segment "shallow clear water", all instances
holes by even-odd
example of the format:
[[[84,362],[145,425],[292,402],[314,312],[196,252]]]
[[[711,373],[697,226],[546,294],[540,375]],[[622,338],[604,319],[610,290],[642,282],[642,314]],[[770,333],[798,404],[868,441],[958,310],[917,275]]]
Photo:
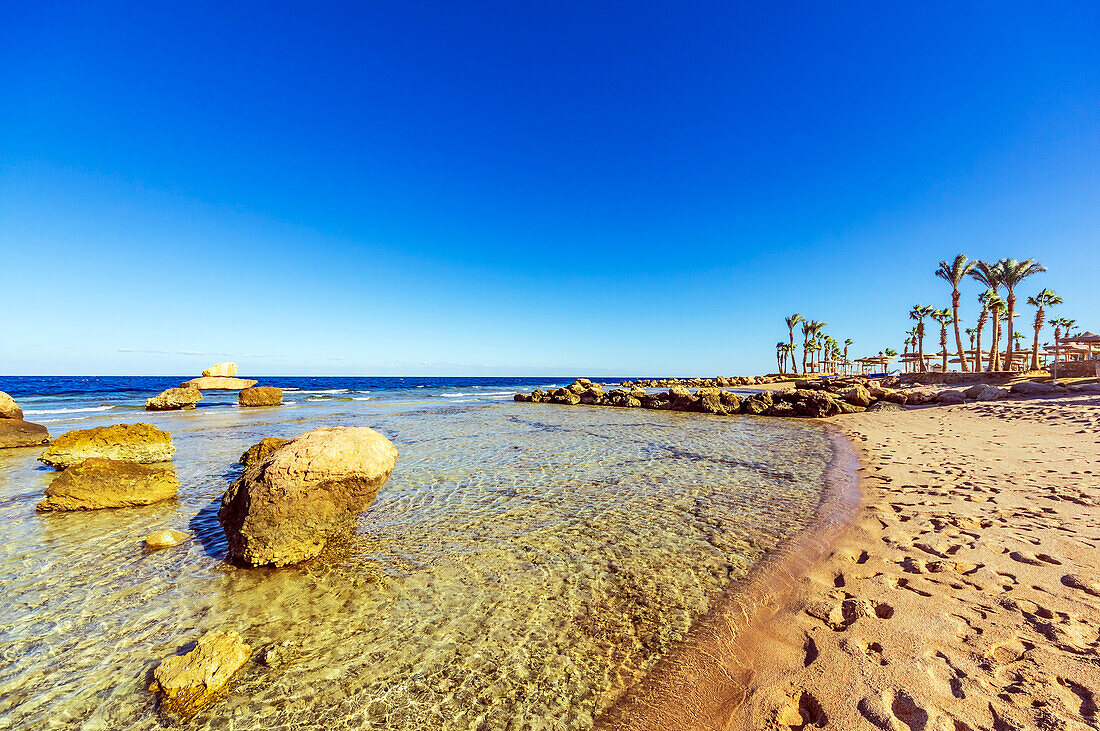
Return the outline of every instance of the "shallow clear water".
[[[52,433],[119,421],[150,421],[173,433],[181,488],[178,500],[154,506],[92,513],[35,515],[34,506],[54,473],[36,464],[37,450],[0,450],[0,584],[0,728],[162,728],[147,680],[157,663],[210,629],[236,629],[255,649],[277,640],[295,646],[292,662],[275,670],[250,661],[222,698],[184,725],[189,728],[583,729],[686,631],[719,591],[744,574],[762,554],[808,522],[818,501],[831,448],[819,426],[783,420],[512,403],[488,399],[428,399],[410,395],[373,401],[330,401],[245,411],[230,405],[172,413],[82,412],[49,424]],[[390,437],[401,453],[394,475],[361,518],[356,536],[313,564],[283,569],[246,569],[229,566],[215,510],[243,449],[267,435],[291,437],[320,425],[370,425]],[[190,529],[198,539],[177,548],[146,555],[143,537],[162,528]]]

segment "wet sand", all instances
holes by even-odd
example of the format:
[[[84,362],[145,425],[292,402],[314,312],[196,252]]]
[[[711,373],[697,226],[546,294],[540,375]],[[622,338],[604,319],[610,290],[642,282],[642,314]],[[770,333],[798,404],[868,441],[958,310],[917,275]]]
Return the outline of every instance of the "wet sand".
[[[693,641],[666,661],[604,720],[607,728],[654,729],[883,729],[887,730],[1092,729],[1100,727],[1100,474],[1100,396],[1002,401],[853,416],[835,420],[859,449],[862,502],[848,531],[817,561],[778,560],[771,565],[772,589],[744,583],[723,607],[699,625]],[[826,530],[817,535],[818,547],[830,540]]]

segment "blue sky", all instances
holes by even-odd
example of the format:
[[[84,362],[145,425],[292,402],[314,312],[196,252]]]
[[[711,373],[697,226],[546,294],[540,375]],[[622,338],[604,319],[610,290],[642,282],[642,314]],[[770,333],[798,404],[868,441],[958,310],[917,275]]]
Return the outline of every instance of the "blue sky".
[[[215,360],[234,359],[247,374],[413,374],[700,375],[757,373],[771,369],[784,315],[797,311],[830,323],[827,333],[856,340],[855,355],[900,346],[912,304],[950,305],[949,291],[932,274],[938,261],[963,251],[973,258],[1037,257],[1051,270],[1024,284],[1025,294],[1047,285],[1065,298],[1061,313],[1100,330],[1100,6],[1093,3],[755,3],[553,3],[228,3],[57,4],[36,1],[0,7],[0,267],[7,304],[0,333],[0,372],[11,374],[188,374]],[[977,285],[964,292],[964,320],[974,321]]]

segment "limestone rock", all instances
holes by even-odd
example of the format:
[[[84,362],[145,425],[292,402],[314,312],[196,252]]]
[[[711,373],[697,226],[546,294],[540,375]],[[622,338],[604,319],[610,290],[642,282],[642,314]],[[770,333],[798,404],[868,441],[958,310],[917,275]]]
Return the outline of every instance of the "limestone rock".
[[[8,419],[23,420],[23,415],[22,410],[10,395],[5,392],[0,391],[0,419]]]
[[[211,367],[203,370],[201,375],[204,377],[236,377],[238,369],[236,363],[227,362],[217,363]]]
[[[823,418],[839,414],[841,410],[838,400],[826,391],[813,391],[803,400],[798,401],[795,405],[795,410],[798,415],[811,418]]]
[[[67,432],[56,438],[38,459],[44,463],[57,469],[63,469],[92,457],[98,457],[146,464],[159,462],[170,461],[174,452],[171,435],[147,423],[121,424]]]
[[[204,399],[201,391],[195,388],[168,388],[156,396],[149,399],[145,402],[145,410],[150,411],[164,411],[169,410],[192,409],[198,401]]]
[[[174,497],[178,489],[178,480],[173,468],[165,466],[151,466],[97,457],[91,457],[58,473],[45,492],[45,498],[36,507],[37,512],[90,510],[148,505]]]
[[[1066,393],[1066,388],[1049,383],[1044,383],[1032,381],[1025,381],[1013,384],[1010,388],[1010,393],[1026,396],[1057,395]]]
[[[147,537],[145,541],[146,548],[150,550],[157,550],[170,547],[173,547],[182,543],[191,537],[189,533],[168,529],[154,532]]]
[[[692,395],[687,387],[680,385],[672,385],[669,389],[670,400],[674,401],[680,399],[688,398]]]
[[[254,464],[262,461],[276,450],[289,443],[290,440],[277,437],[266,437],[256,444],[251,446],[241,455],[240,462],[246,469]]]
[[[720,415],[728,415],[729,411],[718,393],[706,393],[700,399],[700,407],[703,412]]]
[[[1009,392],[1005,389],[990,385],[985,385],[975,398],[979,401],[988,401],[999,400],[1007,398]]]
[[[231,630],[225,633],[214,631],[209,632],[199,639],[195,648],[186,654],[170,657],[160,663],[154,672],[154,681],[149,688],[150,692],[163,692],[161,705],[162,709],[184,716],[189,716],[211,702],[249,658],[252,652],[237,632]]]
[[[904,409],[898,404],[890,401],[881,400],[875,402],[865,409],[867,413],[888,412],[900,412]]]
[[[871,404],[873,399],[869,391],[866,387],[857,384],[846,390],[843,395],[844,399],[848,404],[865,407]]]
[[[245,379],[229,377],[208,376],[195,378],[180,384],[180,388],[196,388],[200,390],[240,390],[252,387],[256,385],[257,381],[253,379]]]
[[[390,441],[374,430],[364,427],[324,427],[305,433],[250,467],[224,494],[218,516],[228,539],[230,557],[249,564],[282,566],[307,560],[320,554],[329,537],[353,530],[357,515],[369,505],[394,468],[398,452]]]
[[[274,406],[280,405],[282,401],[282,390],[276,387],[266,386],[250,387],[240,391],[238,397],[238,402],[241,407],[251,407]]]
[[[47,444],[50,440],[49,432],[44,426],[19,419],[0,419],[0,448],[10,448],[36,446]]]
[[[936,402],[945,405],[960,404],[965,402],[966,398],[961,391],[953,390],[945,390],[936,395]]]

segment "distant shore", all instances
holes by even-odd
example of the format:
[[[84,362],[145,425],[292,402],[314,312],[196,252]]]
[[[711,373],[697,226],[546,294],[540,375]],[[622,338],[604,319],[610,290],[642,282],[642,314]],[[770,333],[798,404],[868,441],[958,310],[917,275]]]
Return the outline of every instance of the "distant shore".
[[[1081,395],[930,407],[893,413],[851,415],[835,421],[859,450],[862,499],[852,526],[831,549],[791,565],[795,578],[768,589],[741,586],[701,626],[695,637],[607,715],[604,727],[632,729],[945,728],[1096,728],[1100,689],[1095,662],[1100,640],[1100,466],[1094,461],[1100,441],[1100,396]]]

